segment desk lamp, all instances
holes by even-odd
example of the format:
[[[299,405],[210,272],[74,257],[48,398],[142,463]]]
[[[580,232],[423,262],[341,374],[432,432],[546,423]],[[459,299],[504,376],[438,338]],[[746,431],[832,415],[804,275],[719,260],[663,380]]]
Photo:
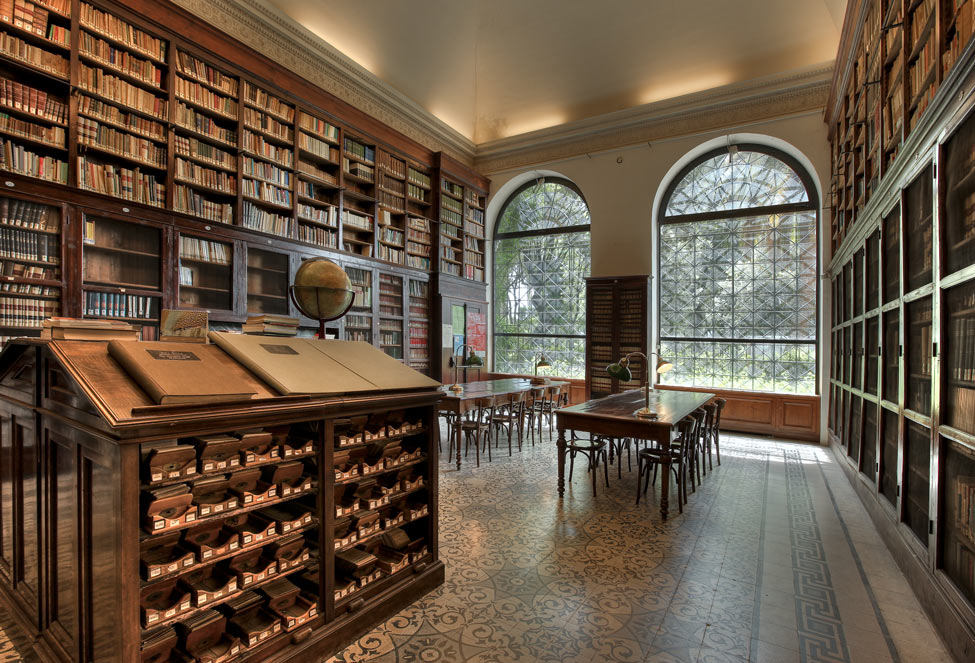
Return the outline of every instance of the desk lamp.
[[[546,384],[548,381],[545,377],[539,378],[538,373],[538,368],[550,368],[551,364],[544,354],[539,354],[535,366],[534,377],[531,382],[534,384]]]
[[[466,347],[470,352],[466,359],[466,363],[462,367],[478,367],[483,365],[483,360],[477,355],[472,347],[468,344],[464,344],[459,347],[459,359],[464,362],[464,356],[463,351]],[[458,394],[463,392],[463,387],[459,382],[459,369],[462,365],[454,359],[456,355],[452,355],[448,364],[454,368],[455,383],[449,387],[450,391]]]
[[[644,358],[649,365],[651,359],[643,352],[632,352],[623,357],[617,363],[609,365],[606,370],[611,377],[622,382],[629,382],[633,376],[629,367],[630,357],[637,356]],[[650,409],[649,402],[650,391],[649,378],[649,371],[644,371],[644,382],[645,406],[634,413],[637,417],[646,418],[657,418],[657,413]],[[649,356],[657,356],[658,359],[655,370],[656,374],[668,372],[674,368],[673,364],[665,360],[656,352],[652,352]]]

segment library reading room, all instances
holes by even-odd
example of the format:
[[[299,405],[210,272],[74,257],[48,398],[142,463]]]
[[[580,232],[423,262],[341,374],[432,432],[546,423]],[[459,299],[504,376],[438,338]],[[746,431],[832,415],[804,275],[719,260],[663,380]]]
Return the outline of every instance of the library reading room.
[[[975,663],[975,0],[0,0],[0,663]]]

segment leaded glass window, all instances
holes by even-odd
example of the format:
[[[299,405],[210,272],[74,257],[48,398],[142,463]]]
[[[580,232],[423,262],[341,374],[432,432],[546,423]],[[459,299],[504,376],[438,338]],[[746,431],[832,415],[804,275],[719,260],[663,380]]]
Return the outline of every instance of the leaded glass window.
[[[509,198],[499,216],[493,241],[494,267],[494,370],[501,373],[532,374],[539,354],[544,354],[552,365],[545,373],[562,377],[585,378],[585,325],[586,317],[585,280],[590,274],[590,218],[587,205],[574,185],[563,179],[546,179],[529,182]]]
[[[714,388],[813,394],[817,391],[817,204],[809,176],[794,159],[765,147],[741,147],[711,152],[684,170],[665,199],[659,233],[659,330],[661,355],[674,363],[675,369],[660,376],[663,384]]]

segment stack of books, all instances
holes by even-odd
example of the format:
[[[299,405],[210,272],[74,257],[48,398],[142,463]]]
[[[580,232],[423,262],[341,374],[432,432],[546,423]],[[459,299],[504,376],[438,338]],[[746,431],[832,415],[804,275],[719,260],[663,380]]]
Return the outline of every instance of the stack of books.
[[[245,324],[242,325],[242,331],[246,334],[255,334],[281,336],[297,336],[298,332],[299,319],[282,315],[266,314],[256,316],[250,316]]]
[[[116,320],[101,320],[60,317],[52,317],[43,321],[41,337],[60,340],[101,341],[121,340],[134,341],[140,340],[138,327]]]

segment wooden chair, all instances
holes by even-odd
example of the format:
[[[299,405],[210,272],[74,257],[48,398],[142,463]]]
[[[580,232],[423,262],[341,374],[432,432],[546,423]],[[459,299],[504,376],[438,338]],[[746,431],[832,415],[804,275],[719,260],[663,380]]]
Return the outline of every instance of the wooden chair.
[[[651,482],[655,485],[658,466],[668,461],[676,483],[679,512],[683,513],[683,504],[687,502],[687,476],[685,459],[692,453],[699,430],[699,420],[695,417],[689,416],[678,422],[678,436],[676,442],[664,447],[647,447],[638,454],[638,474],[636,503],[639,504],[641,495],[646,493]],[[667,476],[662,479],[668,482],[671,477]]]
[[[527,420],[527,424],[531,437],[532,447],[535,443],[535,427],[537,422],[539,441],[541,440],[541,417],[544,410],[544,405],[546,390],[542,385],[538,387],[532,387],[530,393],[530,401],[526,404]]]
[[[502,428],[507,428],[509,452],[509,458],[512,454],[512,441],[513,431],[517,425],[518,432],[518,449],[522,451],[522,429],[525,416],[525,407],[527,392],[519,392],[507,395],[507,400],[499,405],[494,416],[494,423],[499,433]],[[501,441],[497,437],[495,441],[496,445]]]
[[[719,445],[720,441],[720,426],[721,414],[726,404],[726,399],[720,398],[716,398],[713,402],[717,407],[712,427],[712,436],[711,441],[713,443],[718,465],[721,466]],[[710,444],[708,450],[709,464],[710,462]]]
[[[698,476],[698,482],[700,483],[702,474],[706,476],[709,469],[714,469],[708,467],[708,463],[705,463],[706,458],[710,463],[711,452],[711,448],[714,432],[714,428],[718,406],[713,401],[701,407],[706,413],[698,441],[698,451],[696,455],[696,462],[700,469]]]
[[[490,444],[493,433],[497,397],[490,396],[475,400],[462,423],[461,427],[465,440],[465,458],[469,452],[470,444],[474,443],[476,463],[477,468],[479,466],[482,443],[488,455],[488,461],[491,462],[491,453]]]
[[[567,482],[571,482],[574,466],[575,455],[582,454],[588,459],[587,472],[591,472],[593,495],[597,494],[596,490],[598,469],[601,461],[604,471],[605,488],[609,488],[608,473],[608,466],[607,443],[605,439],[598,436],[593,436],[589,438],[578,438],[573,431],[568,431],[569,438],[566,444],[566,452],[569,456],[570,463]]]

